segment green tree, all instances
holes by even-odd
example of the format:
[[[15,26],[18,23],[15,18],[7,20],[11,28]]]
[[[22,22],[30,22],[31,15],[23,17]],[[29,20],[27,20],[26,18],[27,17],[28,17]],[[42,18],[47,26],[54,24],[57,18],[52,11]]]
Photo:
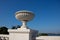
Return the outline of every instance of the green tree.
[[[38,36],[48,36],[48,34],[46,33],[38,33],[37,37]]]
[[[16,29],[22,27],[19,25],[15,26],[12,26],[12,29]]]
[[[4,26],[0,27],[0,34],[9,34],[7,30],[8,30],[8,28]]]
[[[16,26],[12,26],[11,30],[12,29],[17,29]]]

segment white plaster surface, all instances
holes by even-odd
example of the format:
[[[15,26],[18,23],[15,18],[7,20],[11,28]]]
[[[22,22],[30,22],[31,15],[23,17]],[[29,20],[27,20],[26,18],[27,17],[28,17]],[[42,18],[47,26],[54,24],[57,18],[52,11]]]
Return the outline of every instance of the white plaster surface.
[[[9,39],[10,40],[32,40],[31,35],[32,37],[32,32],[30,35],[31,30],[30,32],[30,29],[23,29],[13,30],[9,29],[10,34],[8,35],[6,35],[0,34],[0,37],[8,37]],[[36,37],[36,40],[60,40],[60,36],[38,36],[40,37]]]
[[[16,29],[14,30],[10,29],[8,30],[9,34],[9,40],[31,40],[31,36],[30,31],[32,30],[28,29],[22,29],[18,28],[20,29]]]
[[[36,40],[60,40],[60,36],[38,36],[40,37],[36,37]]]

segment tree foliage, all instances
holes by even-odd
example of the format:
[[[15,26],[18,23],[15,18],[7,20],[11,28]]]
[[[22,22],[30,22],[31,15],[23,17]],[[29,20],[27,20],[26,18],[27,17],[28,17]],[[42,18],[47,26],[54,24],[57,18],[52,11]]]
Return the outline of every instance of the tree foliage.
[[[48,34],[46,33],[38,33],[37,37],[38,36],[48,36]]]
[[[7,30],[8,30],[8,28],[4,26],[2,27],[0,27],[0,34],[9,34]]]
[[[10,34],[8,32],[8,28],[6,26],[2,26],[1,28],[0,26],[0,34]],[[16,29],[21,27],[18,25],[16,26],[12,26],[11,30],[12,29]]]
[[[15,26],[12,26],[11,30],[12,29],[16,29],[22,27],[19,25]]]

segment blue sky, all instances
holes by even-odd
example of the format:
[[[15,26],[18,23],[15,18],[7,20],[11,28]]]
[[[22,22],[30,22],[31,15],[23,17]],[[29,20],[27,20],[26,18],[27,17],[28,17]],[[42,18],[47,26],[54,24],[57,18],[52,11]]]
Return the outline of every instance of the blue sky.
[[[27,10],[32,11],[35,15],[34,19],[32,21],[28,22],[28,26],[29,28],[39,30],[40,32],[44,32],[55,33],[60,33],[60,0],[0,0],[0,26],[8,26],[6,27],[10,28],[15,25],[21,25],[22,24],[21,21],[16,20],[15,16],[15,12],[16,12],[20,10]]]

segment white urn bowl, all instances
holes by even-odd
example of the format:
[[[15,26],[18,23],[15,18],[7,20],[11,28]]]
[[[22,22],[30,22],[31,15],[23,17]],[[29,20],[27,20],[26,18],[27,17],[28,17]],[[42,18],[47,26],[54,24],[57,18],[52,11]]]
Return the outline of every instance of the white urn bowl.
[[[27,28],[26,23],[27,21],[32,20],[34,16],[33,12],[24,10],[20,11],[17,11],[15,15],[16,19],[17,19],[23,22],[23,26],[22,24],[21,28]]]
[[[19,20],[23,21],[27,21],[31,20],[34,16],[34,14],[32,12],[24,10],[16,12],[16,18]]]

